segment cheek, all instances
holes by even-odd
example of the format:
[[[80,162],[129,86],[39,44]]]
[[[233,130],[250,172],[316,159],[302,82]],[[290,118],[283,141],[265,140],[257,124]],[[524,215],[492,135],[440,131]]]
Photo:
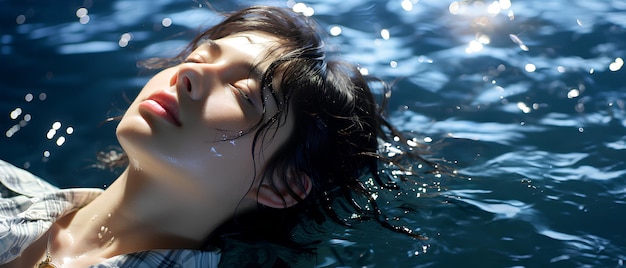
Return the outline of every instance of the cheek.
[[[224,132],[223,134],[235,134],[240,131],[249,129],[261,119],[261,115],[257,112],[251,109],[247,109],[248,104],[244,103],[228,89],[223,91],[212,94],[208,97],[202,108],[200,113],[202,118],[197,121],[202,121],[204,125],[213,130],[220,130]],[[222,139],[221,134],[218,140]]]

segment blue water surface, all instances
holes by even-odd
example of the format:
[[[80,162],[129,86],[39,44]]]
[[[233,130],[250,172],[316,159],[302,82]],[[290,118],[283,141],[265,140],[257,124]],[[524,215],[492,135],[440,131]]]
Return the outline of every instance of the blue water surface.
[[[403,0],[381,1],[333,0],[298,2],[272,1],[218,1],[206,3],[166,0],[61,1],[2,1],[0,12],[0,158],[24,168],[61,187],[106,187],[114,177],[109,171],[92,168],[96,153],[117,145],[114,134],[115,124],[105,122],[107,118],[120,115],[152,73],[137,68],[136,61],[150,57],[174,55],[198,30],[220,21],[217,13],[259,3],[290,6],[315,18],[328,34],[328,49],[360,66],[361,70],[395,83],[388,115],[402,130],[411,131],[435,152],[433,156],[458,171],[458,176],[443,176],[430,180],[401,198],[412,201],[418,211],[390,221],[410,226],[428,239],[414,240],[367,223],[354,229],[335,227],[322,237],[318,259],[297,265],[309,267],[621,267],[626,257],[626,66],[626,0],[525,0],[475,1]]]

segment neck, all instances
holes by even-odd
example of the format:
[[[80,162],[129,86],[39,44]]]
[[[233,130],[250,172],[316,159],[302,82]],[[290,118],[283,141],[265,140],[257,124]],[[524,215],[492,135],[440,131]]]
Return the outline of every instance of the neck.
[[[199,195],[172,195],[171,187],[145,175],[141,171],[130,168],[121,174],[117,180],[97,198],[86,206],[64,217],[57,222],[51,232],[52,240],[50,250],[54,261],[72,256],[95,258],[109,258],[117,255],[153,249],[171,249],[176,248],[197,249],[211,232],[232,214],[233,208],[222,208],[214,206],[215,202],[208,197],[199,198]]]

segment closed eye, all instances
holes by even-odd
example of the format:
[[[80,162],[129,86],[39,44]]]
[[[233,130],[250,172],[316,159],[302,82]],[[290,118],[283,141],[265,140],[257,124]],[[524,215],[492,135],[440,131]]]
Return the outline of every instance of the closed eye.
[[[189,57],[187,58],[182,62],[185,63],[202,63],[196,59]]]
[[[243,99],[256,110],[256,107],[251,99],[247,93],[245,92],[240,88],[232,84],[229,84],[232,88],[236,90]]]

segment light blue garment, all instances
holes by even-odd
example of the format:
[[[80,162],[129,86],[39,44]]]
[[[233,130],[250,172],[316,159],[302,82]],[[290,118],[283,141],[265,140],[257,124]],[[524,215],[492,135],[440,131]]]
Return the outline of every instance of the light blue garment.
[[[19,256],[29,246],[44,234],[56,220],[69,213],[86,205],[99,196],[103,190],[90,188],[60,189],[55,187],[26,171],[0,160],[0,264],[7,263]],[[153,250],[117,256],[108,259],[91,267],[132,267],[136,268],[167,267],[217,267],[220,259],[220,253],[209,251],[182,249],[178,250]]]

